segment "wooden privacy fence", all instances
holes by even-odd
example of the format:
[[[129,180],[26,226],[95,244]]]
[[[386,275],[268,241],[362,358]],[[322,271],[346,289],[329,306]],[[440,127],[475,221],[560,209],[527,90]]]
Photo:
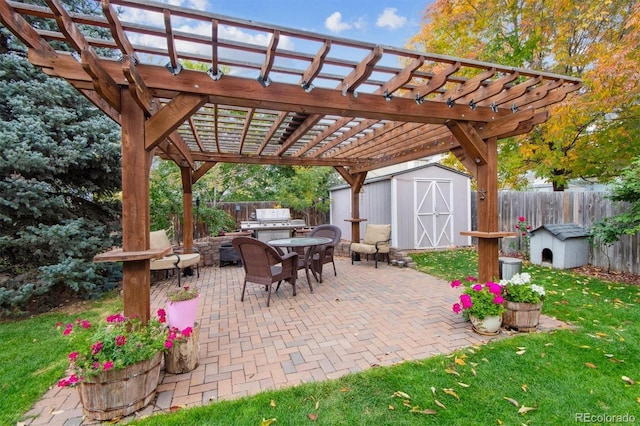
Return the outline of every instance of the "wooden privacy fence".
[[[595,222],[619,213],[624,209],[624,205],[610,201],[604,192],[535,192],[501,191],[499,195],[499,225],[501,231],[515,231],[515,226],[520,216],[524,216],[532,229],[549,224],[575,223],[587,229]],[[640,247],[639,234],[622,236],[618,243],[614,244],[605,251],[606,247],[600,245],[590,246],[589,258],[591,265],[607,269],[610,265],[612,270],[628,272],[636,274],[640,273]],[[503,239],[503,250],[510,251],[521,246],[521,237]],[[472,229],[477,230],[476,193],[472,191]]]

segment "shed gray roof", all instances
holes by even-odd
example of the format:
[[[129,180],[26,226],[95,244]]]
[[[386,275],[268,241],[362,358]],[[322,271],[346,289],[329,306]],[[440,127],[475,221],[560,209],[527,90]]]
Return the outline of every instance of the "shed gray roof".
[[[563,241],[567,239],[576,238],[583,238],[588,236],[588,231],[576,224],[549,224],[547,225],[543,225],[531,231],[532,235],[537,231],[541,229],[545,229],[559,239]]]

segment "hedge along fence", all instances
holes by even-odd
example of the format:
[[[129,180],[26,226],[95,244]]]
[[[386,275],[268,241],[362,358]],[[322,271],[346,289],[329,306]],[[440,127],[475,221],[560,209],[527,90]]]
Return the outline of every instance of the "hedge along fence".
[[[601,192],[534,192],[500,191],[499,196],[499,227],[501,231],[515,231],[515,226],[520,216],[524,216],[533,230],[543,225],[553,224],[574,223],[588,229],[594,223],[604,218],[619,214],[624,208],[624,204],[614,203],[607,198],[607,193]],[[610,266],[612,270],[640,274],[640,245],[639,234],[623,236],[618,243],[611,245],[605,253],[606,247],[600,245],[590,246],[589,258],[591,265],[606,269]],[[521,236],[502,239],[502,247],[505,252],[513,251],[521,246]],[[472,229],[477,230],[477,216],[476,203],[477,193],[472,192]]]

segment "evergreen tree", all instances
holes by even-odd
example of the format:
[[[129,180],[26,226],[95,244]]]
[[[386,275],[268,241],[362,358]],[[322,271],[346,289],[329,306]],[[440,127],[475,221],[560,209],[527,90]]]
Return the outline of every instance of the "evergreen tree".
[[[0,310],[5,312],[30,306],[57,304],[70,290],[84,296],[98,294],[117,285],[121,280],[120,265],[92,262],[93,255],[120,243],[120,202],[116,197],[121,185],[120,151],[120,132],[118,126],[63,80],[49,77],[28,63],[24,50],[4,28],[0,29]]]

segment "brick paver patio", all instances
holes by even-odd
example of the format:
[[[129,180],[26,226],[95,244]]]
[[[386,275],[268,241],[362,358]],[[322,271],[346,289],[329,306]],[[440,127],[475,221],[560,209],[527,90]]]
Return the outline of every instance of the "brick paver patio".
[[[192,372],[178,375],[162,374],[156,401],[135,415],[142,416],[180,406],[193,406],[254,394],[264,390],[335,378],[372,367],[425,358],[438,354],[448,353],[459,348],[482,343],[496,337],[481,336],[472,332],[468,323],[450,310],[457,297],[460,289],[451,289],[447,282],[408,268],[390,266],[383,262],[375,269],[372,261],[352,264],[348,258],[337,258],[338,277],[334,277],[331,265],[325,265],[324,283],[313,282],[314,293],[310,293],[303,273],[299,274],[296,297],[292,296],[291,286],[284,282],[279,291],[273,294],[270,307],[266,308],[266,296],[263,287],[249,283],[244,302],[240,302],[240,293],[244,274],[243,269],[234,266],[201,268],[200,277],[183,278],[183,285],[196,285],[202,291],[197,320],[201,324],[199,366]],[[81,406],[75,389],[60,389],[55,384],[29,412],[25,425],[83,425],[96,423],[83,418]],[[177,284],[177,278],[152,284],[152,312],[164,304],[166,290]],[[543,317],[541,328],[555,327],[558,323]]]

